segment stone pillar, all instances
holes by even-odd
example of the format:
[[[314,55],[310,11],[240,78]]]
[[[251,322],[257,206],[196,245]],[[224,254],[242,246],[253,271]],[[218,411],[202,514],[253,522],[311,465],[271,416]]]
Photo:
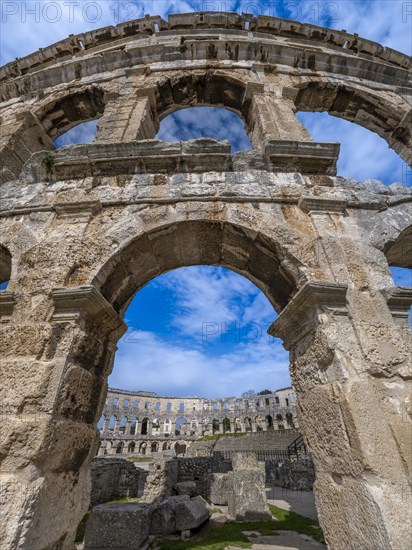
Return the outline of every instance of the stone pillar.
[[[102,413],[107,386],[106,379],[112,368],[116,341],[126,328],[114,310],[94,287],[85,287],[60,289],[37,296],[38,303],[42,303],[41,313],[47,321],[33,323],[30,317],[36,314],[31,308],[30,296],[19,293],[19,310],[12,325],[1,323],[1,371],[8,376],[8,384],[0,383],[0,391],[13,388],[12,396],[2,395],[2,403],[10,403],[8,416],[2,420],[3,435],[2,444],[9,454],[2,462],[0,476],[2,530],[0,530],[0,548],[28,550],[59,548],[63,550],[72,550],[76,528],[89,505],[89,466],[98,449],[99,435],[96,425]]]
[[[120,422],[120,418],[121,417],[117,416],[115,422],[113,433],[114,436],[118,436],[120,432],[119,431]]]
[[[128,418],[126,421],[125,430],[125,435],[130,435],[131,422]]]
[[[109,417],[105,417],[103,424],[102,431],[104,434],[107,431],[110,419]]]
[[[117,96],[108,101],[103,114],[98,123],[98,128],[94,142],[99,143],[128,142],[136,140],[150,139],[154,139],[159,127],[159,123],[155,114],[155,103],[154,94],[151,89],[138,88],[140,89],[130,88],[124,96]]]
[[[283,141],[312,142],[312,138],[306,128],[303,126],[295,115],[295,106],[293,100],[280,95],[281,90],[278,86],[272,89],[271,86],[254,83],[248,85],[247,93],[252,97],[252,116],[254,120],[254,127],[251,136],[251,140],[255,148],[262,150],[267,142],[283,140]]]
[[[406,550],[410,544],[409,529],[410,505],[408,467],[410,460],[407,456],[410,443],[410,424],[402,412],[408,392],[407,381],[411,355],[410,344],[394,321],[381,293],[364,293],[362,289],[340,283],[307,282],[294,296],[271,327],[270,333],[283,339],[286,349],[290,350],[292,382],[296,391],[302,433],[311,450],[316,470],[315,495],[321,523],[329,548],[351,548]]]

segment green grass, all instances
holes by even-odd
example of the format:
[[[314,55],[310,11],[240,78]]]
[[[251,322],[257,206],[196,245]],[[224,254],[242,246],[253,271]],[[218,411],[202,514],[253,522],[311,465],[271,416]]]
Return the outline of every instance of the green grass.
[[[145,457],[131,457],[127,459],[127,460],[135,462],[146,462],[153,461],[154,459],[154,458],[147,456],[148,457],[144,456]]]
[[[158,543],[158,550],[224,550],[229,546],[236,546],[240,548],[251,548],[253,543],[241,532],[246,531],[257,531],[263,536],[274,536],[278,534],[277,532],[283,530],[289,530],[307,535],[320,542],[324,542],[323,535],[316,521],[286,510],[270,505],[271,514],[278,520],[275,521],[228,522],[224,524],[202,529],[188,540],[175,539],[169,538],[161,539]]]
[[[217,508],[212,508],[210,511],[211,514],[218,513],[222,513],[221,509]]]
[[[278,521],[276,524],[276,530],[289,530],[308,535],[318,542],[324,543],[324,537],[317,521],[300,515],[292,511],[284,510],[273,505],[269,505],[271,513]]]
[[[75,540],[76,543],[80,543],[84,540],[86,524],[91,512],[92,511],[88,511],[84,516],[77,529]]]

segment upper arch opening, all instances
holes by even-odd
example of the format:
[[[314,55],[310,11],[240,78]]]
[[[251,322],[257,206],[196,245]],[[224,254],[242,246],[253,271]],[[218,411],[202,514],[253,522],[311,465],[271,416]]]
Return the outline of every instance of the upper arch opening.
[[[253,127],[251,112],[251,100],[246,93],[246,84],[240,80],[209,71],[201,72],[192,71],[181,75],[163,79],[156,87],[155,94],[156,113],[159,121],[171,114],[184,108],[201,106],[218,107],[223,107],[235,113],[243,119],[249,136]]]
[[[296,90],[296,96],[294,101],[297,111],[322,112],[326,111],[331,115],[356,123],[377,134],[387,141],[388,145],[392,148],[408,163],[412,163],[411,144],[412,140],[410,118],[410,108],[405,103],[403,111],[398,102],[391,102],[389,94],[386,96],[382,94],[375,94],[341,83],[318,81],[312,81],[301,83]]]
[[[220,141],[227,140],[231,143],[231,148],[232,154],[241,151],[251,149],[252,147],[250,140],[245,130],[244,121],[235,113],[225,108],[217,107],[190,107],[173,113],[164,118],[161,123],[159,131],[155,138],[167,141],[182,141],[206,137],[213,138]]]
[[[158,275],[180,267],[196,265],[211,265],[225,267],[246,277],[262,290],[275,309],[279,311],[285,306],[296,287],[298,273],[291,273],[290,268],[285,266],[285,253],[278,244],[258,232],[226,222],[204,221],[187,221],[163,226],[140,236],[134,239],[112,257],[95,278],[94,283],[118,312],[123,313],[137,291]]]
[[[1,245],[0,246],[0,290],[6,288],[7,284],[10,279],[11,275],[11,267],[12,259],[11,254],[7,248]]]

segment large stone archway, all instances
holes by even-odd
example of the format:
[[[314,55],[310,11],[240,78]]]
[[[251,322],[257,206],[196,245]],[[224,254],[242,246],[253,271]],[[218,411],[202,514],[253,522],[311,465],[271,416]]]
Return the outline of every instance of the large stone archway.
[[[351,80],[398,107],[396,120],[379,119],[383,136],[401,153],[411,140],[403,125],[410,115],[410,105],[398,89],[410,89],[406,56],[339,32],[307,26],[295,27],[281,20],[210,14],[180,15],[165,21],[150,18],[76,36],[1,69],[2,167],[1,272],[11,280],[8,289],[0,292],[2,342],[0,391],[6,412],[1,425],[0,471],[2,518],[1,544],[7,549],[38,550],[72,549],[76,526],[88,504],[88,466],[97,449],[97,422],[101,414],[117,341],[126,329],[121,316],[135,292],[154,277],[178,266],[201,264],[223,265],[246,276],[261,288],[280,314],[271,329],[290,351],[292,380],[296,389],[302,432],[312,451],[317,473],[316,494],[321,521],[329,546],[334,549],[407,549],[408,529],[410,342],[406,319],[412,292],[394,286],[386,260],[401,266],[398,245],[411,235],[412,215],[409,191],[399,184],[388,187],[334,177],[338,146],[312,142],[293,114],[300,82],[318,71],[326,81]],[[166,112],[193,103],[225,104],[244,116],[255,151],[231,156],[226,143],[207,140],[170,144],[152,140],[158,119]],[[101,115],[95,143],[55,151],[51,139],[78,121]],[[207,76],[215,85],[216,95],[228,81],[244,83],[228,89],[232,105],[224,94],[203,100],[194,84]],[[157,94],[161,82],[172,82],[177,86],[163,107]],[[190,27],[198,31],[182,42]],[[68,56],[62,71],[61,52]]]

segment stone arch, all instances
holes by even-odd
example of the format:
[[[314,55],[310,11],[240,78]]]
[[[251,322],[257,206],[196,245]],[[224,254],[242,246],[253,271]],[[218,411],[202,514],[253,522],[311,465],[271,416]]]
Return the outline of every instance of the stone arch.
[[[245,417],[244,421],[245,431],[252,431],[252,422],[250,417]]]
[[[116,448],[115,454],[123,454],[124,445],[125,444],[121,441],[117,443]]]
[[[409,225],[399,234],[395,241],[387,244],[386,251],[386,257],[390,266],[406,268],[412,269],[412,225]]]
[[[281,310],[287,303],[291,294],[296,288],[299,261],[288,259],[291,254],[269,237],[258,232],[229,222],[199,220],[163,225],[131,240],[110,258],[95,277],[93,282],[118,312],[123,313],[137,291],[152,278],[171,269],[192,265],[218,265],[232,270],[246,277],[262,290],[277,311]],[[147,262],[147,268],[142,269],[141,258]]]
[[[292,428],[294,427],[294,423],[293,416],[291,412],[287,412],[285,416],[286,422],[288,426],[288,427]]]
[[[139,448],[139,453],[143,455],[147,455],[146,454],[147,443],[144,441],[140,443]]]
[[[155,442],[152,442],[150,447],[151,453],[155,453],[158,452],[158,448],[159,446],[158,442],[154,441]]]
[[[135,442],[133,441],[128,444],[128,453],[134,453],[135,451]]]
[[[296,95],[294,102],[297,111],[327,112],[332,115],[360,125],[382,137],[406,162],[412,164],[411,144],[412,144],[410,107],[404,102],[404,110],[399,108],[399,98],[373,91],[347,82],[328,80],[306,79],[294,88]]]
[[[231,423],[229,418],[227,417],[226,416],[223,420],[223,432],[225,433],[229,432],[229,434],[232,430],[231,429]]]
[[[181,433],[181,428],[188,423],[188,419],[184,416],[180,416],[176,418],[175,425],[175,434],[178,435]]]
[[[96,85],[92,85],[73,92],[69,90],[63,92],[51,101],[44,101],[34,109],[34,113],[43,127],[48,136],[53,140],[79,124],[99,118],[103,114],[105,107],[105,92],[102,87]]]
[[[274,425],[273,424],[273,417],[269,414],[270,415],[266,415],[265,419],[266,423],[266,429],[269,430],[273,430]]]
[[[174,451],[175,449],[176,456],[183,455],[185,455],[187,447],[187,446],[186,442],[182,441],[177,441],[174,446]]]
[[[247,78],[241,78],[216,70],[201,71],[195,70],[190,72],[183,72],[162,78],[155,84],[155,118],[160,121],[167,116],[178,110],[190,107],[201,106],[208,106],[223,107],[236,113],[244,120],[246,129],[250,137],[253,126],[250,95],[246,94]]]

